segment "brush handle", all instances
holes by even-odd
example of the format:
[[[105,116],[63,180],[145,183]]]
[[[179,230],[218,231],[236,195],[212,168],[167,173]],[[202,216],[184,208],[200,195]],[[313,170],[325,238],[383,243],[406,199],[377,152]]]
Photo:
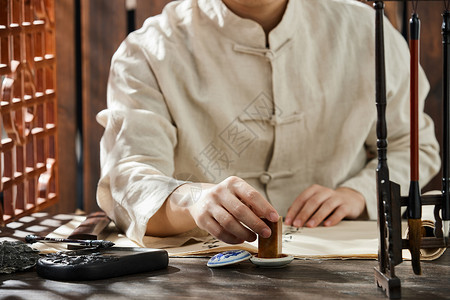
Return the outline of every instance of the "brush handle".
[[[419,181],[419,139],[418,134],[419,130],[418,113],[418,80],[419,58],[420,20],[415,12],[410,19],[410,69],[410,120],[410,159],[411,181]]]
[[[419,60],[420,21],[417,14],[415,12],[410,19],[410,91],[410,166],[411,178],[408,202],[408,218],[413,219],[421,219],[421,213],[420,188],[419,183],[419,138],[418,134],[419,130],[418,113],[418,82]]]
[[[410,228],[409,239],[409,246],[412,257],[412,266],[415,274],[421,274],[420,259],[421,227],[421,205],[419,179],[419,147],[418,96],[418,82],[419,60],[420,21],[417,14],[414,12],[410,20],[410,95],[410,162],[411,178],[408,202],[408,224]]]

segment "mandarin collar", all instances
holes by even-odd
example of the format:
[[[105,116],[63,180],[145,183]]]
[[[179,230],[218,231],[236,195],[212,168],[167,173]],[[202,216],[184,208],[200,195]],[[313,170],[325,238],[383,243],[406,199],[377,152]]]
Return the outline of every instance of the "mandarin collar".
[[[261,49],[266,49],[266,38],[265,33],[261,25],[252,20],[242,18],[233,13],[221,0],[197,0],[198,6],[201,12],[202,16],[212,23],[215,28],[223,35],[232,40],[237,44],[246,47]],[[288,42],[292,37],[296,28],[296,18],[295,13],[298,0],[289,0],[284,14],[280,22],[269,34],[269,41],[270,49],[275,51]]]

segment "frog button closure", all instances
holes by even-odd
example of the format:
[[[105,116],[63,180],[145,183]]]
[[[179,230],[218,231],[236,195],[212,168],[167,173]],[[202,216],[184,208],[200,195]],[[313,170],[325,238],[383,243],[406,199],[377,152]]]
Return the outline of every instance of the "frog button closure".
[[[266,185],[267,184],[271,181],[272,177],[269,173],[265,172],[261,175],[260,174],[259,180],[262,184]]]

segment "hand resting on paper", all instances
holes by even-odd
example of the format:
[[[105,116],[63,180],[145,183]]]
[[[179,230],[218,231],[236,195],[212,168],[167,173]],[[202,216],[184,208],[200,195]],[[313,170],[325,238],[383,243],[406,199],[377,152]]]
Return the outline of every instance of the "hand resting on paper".
[[[271,235],[270,229],[260,218],[265,218],[273,222],[277,221],[279,217],[276,211],[262,195],[241,178],[232,176],[217,184],[195,183],[185,184],[177,188],[169,197],[158,211],[148,222],[146,234],[154,236],[168,236],[188,231],[196,226],[207,231],[215,237],[227,243],[236,244],[246,241],[250,242],[256,240],[256,234],[266,237]]]
[[[365,199],[360,193],[352,189],[343,187],[335,190],[318,185],[312,185],[301,193],[292,204],[287,213],[285,220],[285,224],[297,227],[315,227],[323,222],[323,226],[332,226],[338,224],[343,218],[355,219],[362,215],[365,211]]]

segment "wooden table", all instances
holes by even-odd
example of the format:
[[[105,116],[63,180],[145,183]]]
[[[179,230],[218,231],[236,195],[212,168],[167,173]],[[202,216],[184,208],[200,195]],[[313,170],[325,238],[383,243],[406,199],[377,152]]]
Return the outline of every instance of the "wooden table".
[[[78,282],[61,282],[49,280],[38,277],[34,270],[5,275],[0,275],[0,299],[183,299],[187,298],[210,299],[386,299],[384,293],[376,287],[373,268],[378,264],[375,260],[295,260],[285,268],[275,269],[265,269],[254,266],[251,262],[244,262],[233,266],[216,269],[206,267],[207,258],[170,258],[167,269],[151,272],[103,280]],[[414,275],[409,261],[404,262],[395,269],[402,282],[402,299],[450,299],[450,254],[448,250],[442,257],[435,261],[422,263],[423,276]],[[8,228],[2,230],[0,237],[16,237],[25,234],[26,229]],[[35,224],[30,227],[35,230],[40,228]]]

